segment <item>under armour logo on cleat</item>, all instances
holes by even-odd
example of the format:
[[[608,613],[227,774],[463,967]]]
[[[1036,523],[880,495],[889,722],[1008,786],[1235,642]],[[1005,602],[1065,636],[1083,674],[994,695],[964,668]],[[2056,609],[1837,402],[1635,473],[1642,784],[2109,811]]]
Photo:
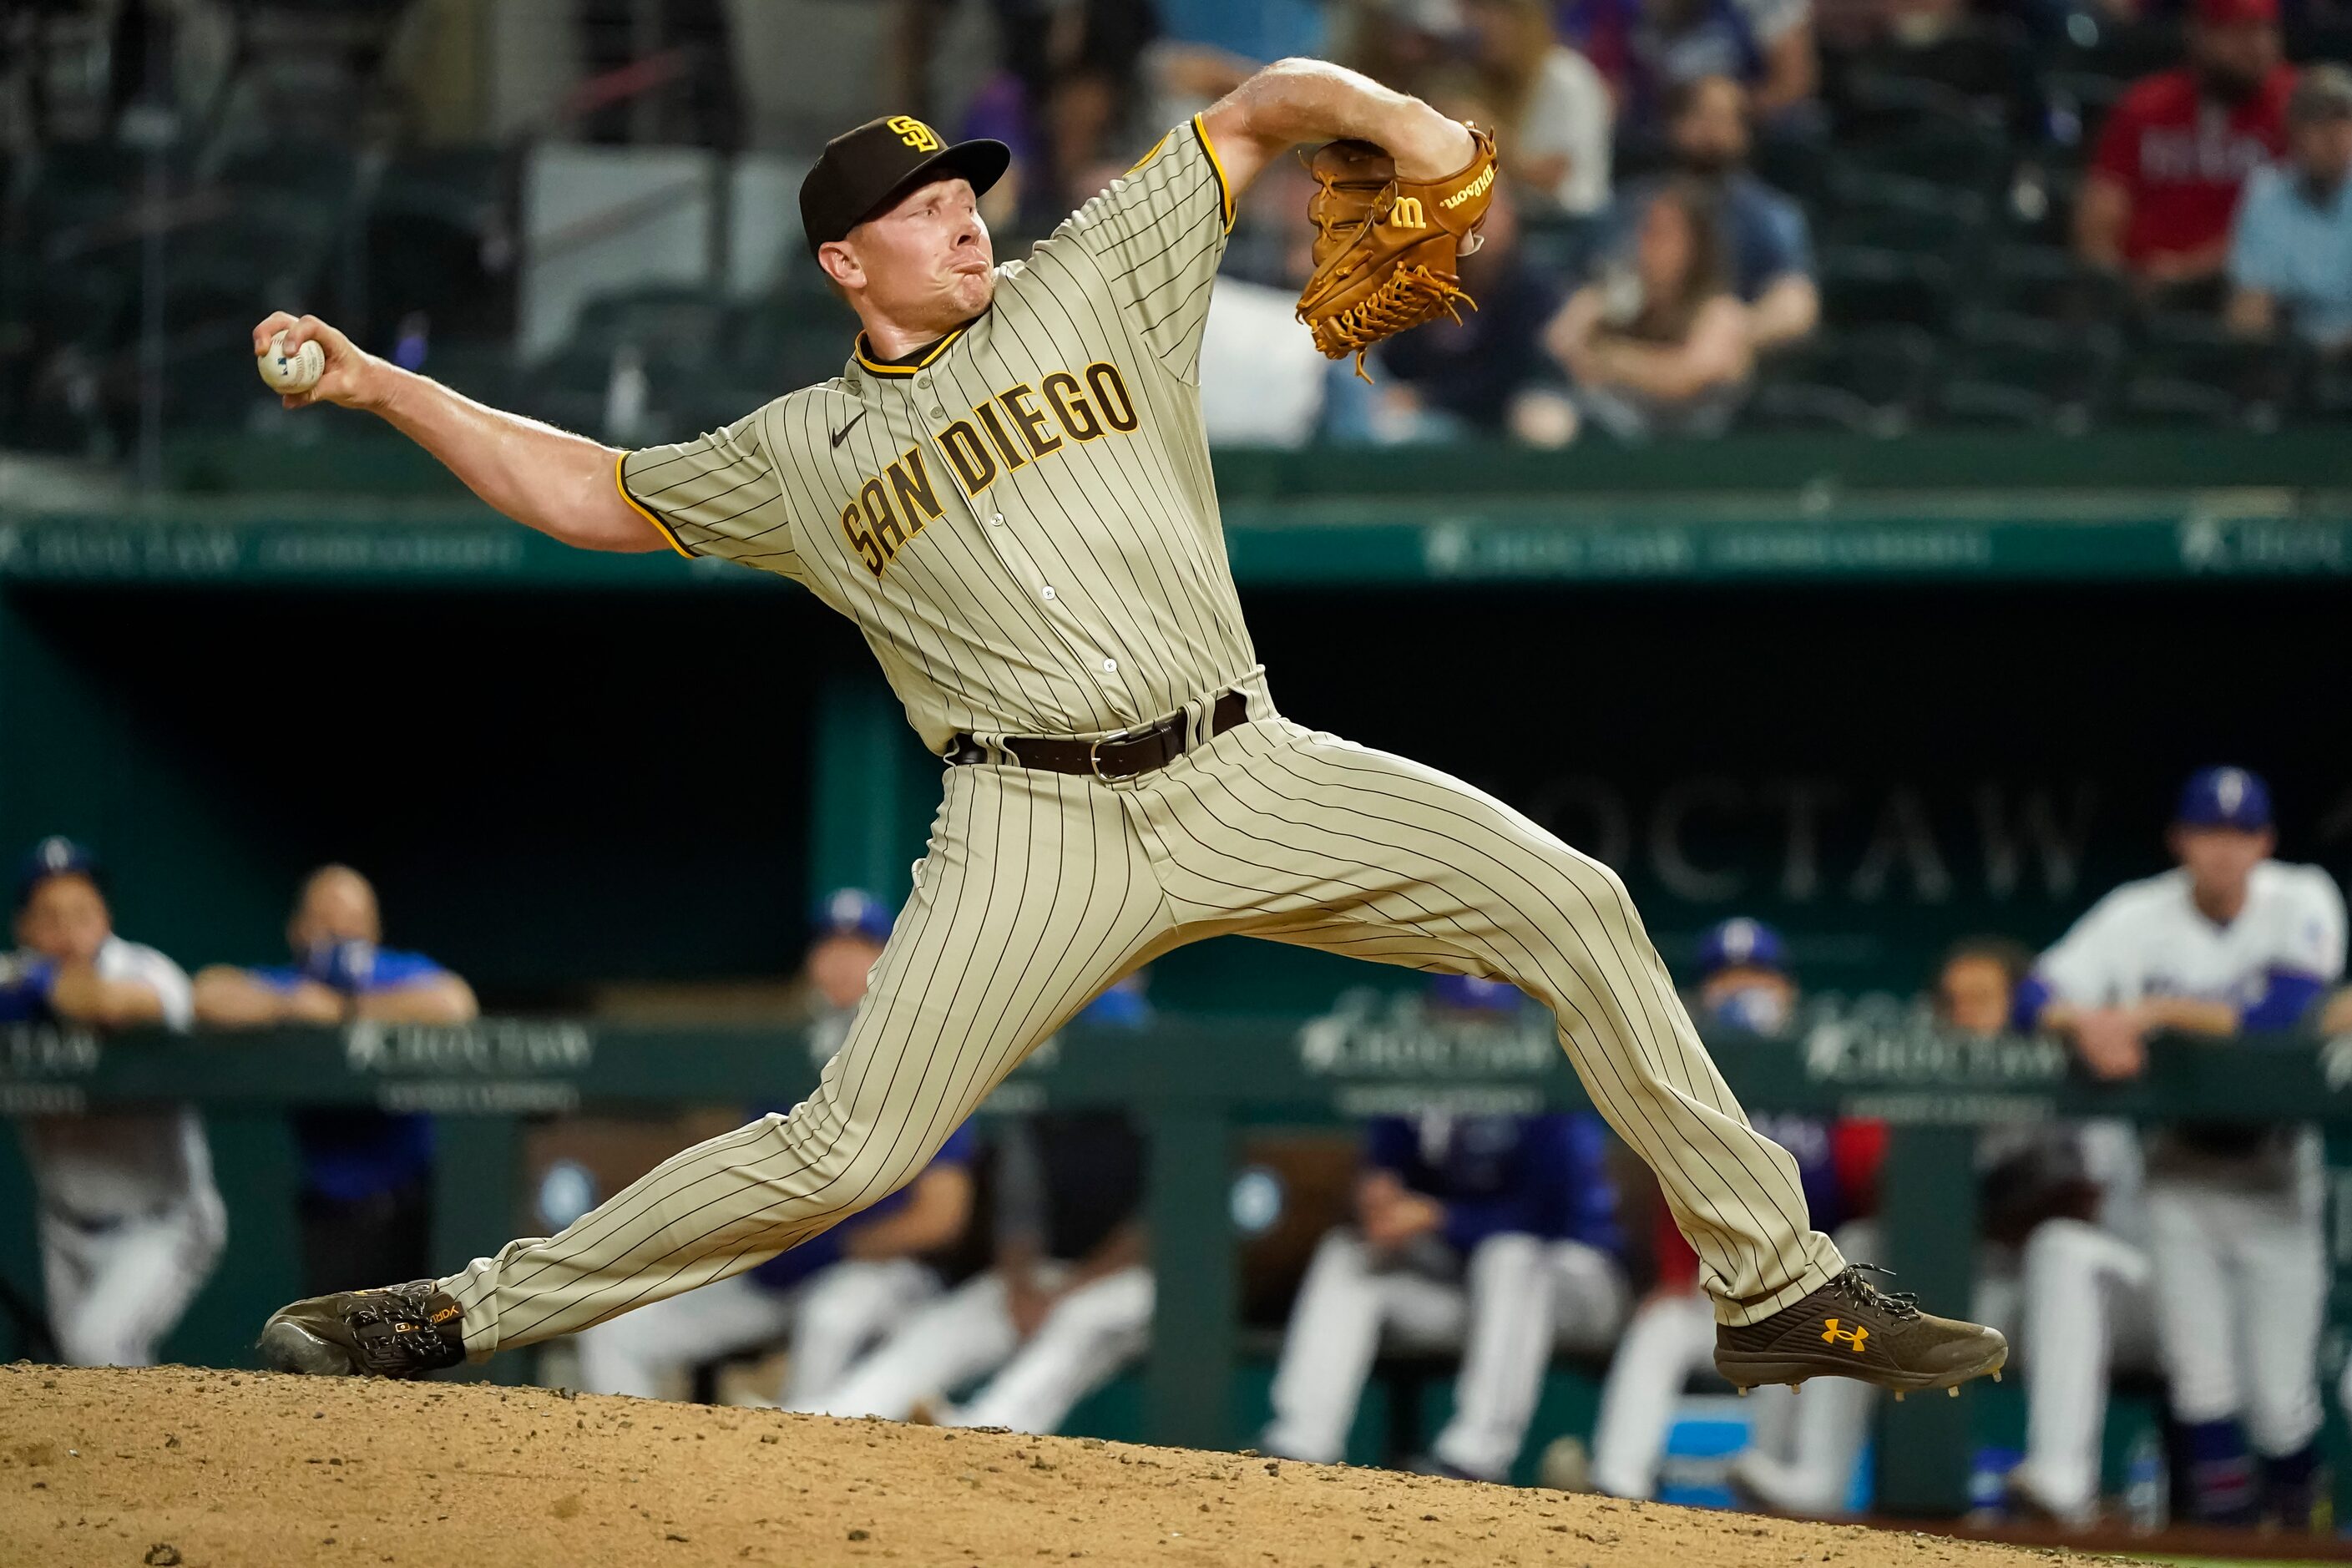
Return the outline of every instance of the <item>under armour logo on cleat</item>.
[[[1865,1326],[1858,1326],[1851,1330],[1840,1330],[1840,1318],[1826,1318],[1822,1340],[1828,1343],[1844,1343],[1857,1354],[1861,1354],[1871,1331]]]

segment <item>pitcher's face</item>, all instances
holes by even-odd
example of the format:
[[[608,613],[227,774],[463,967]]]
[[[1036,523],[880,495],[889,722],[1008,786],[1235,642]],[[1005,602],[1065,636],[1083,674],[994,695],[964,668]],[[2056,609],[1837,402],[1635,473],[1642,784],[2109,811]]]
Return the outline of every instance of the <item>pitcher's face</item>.
[[[992,241],[971,184],[961,177],[947,177],[916,188],[890,208],[861,224],[838,246],[848,266],[834,275],[847,287],[863,290],[864,301],[874,312],[898,326],[944,331],[972,319],[988,307],[995,283]]]

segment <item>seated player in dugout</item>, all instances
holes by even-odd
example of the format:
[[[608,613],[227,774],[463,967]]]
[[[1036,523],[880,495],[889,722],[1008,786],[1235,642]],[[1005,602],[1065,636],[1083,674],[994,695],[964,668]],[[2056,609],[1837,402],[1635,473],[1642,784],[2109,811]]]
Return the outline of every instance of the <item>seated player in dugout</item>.
[[[226,1213],[214,1180],[206,1133],[194,1109],[183,1106],[98,1114],[25,1118],[17,1125],[39,1205],[38,1227],[50,1327],[63,1360],[80,1365],[145,1365],[209,1275],[226,1239]],[[89,849],[54,836],[37,846],[17,877],[15,904],[16,952],[0,963],[0,1023],[45,1023],[104,1030],[159,1027],[184,1034],[192,1023],[189,980],[179,966],[159,951],[116,935],[100,866]]]
[[[208,966],[194,978],[197,1021],[213,1028],[255,1028],[280,1025],[337,1026],[360,1020],[434,1025],[467,1024],[478,1016],[477,997],[466,981],[421,953],[384,948],[379,900],[370,880],[350,867],[328,864],[304,880],[285,931],[291,963],[261,967]],[[388,1273],[421,1271],[429,1258],[434,1126],[428,1116],[341,1107],[302,1110],[291,1120],[303,1169],[299,1205],[305,1283],[313,1291],[341,1290]]]
[[[1181,944],[1240,933],[1421,969],[1509,981],[1548,1008],[1597,1109],[1652,1167],[1697,1256],[1725,1374],[1744,1384],[1846,1374],[1900,1388],[1948,1388],[2001,1365],[2005,1340],[1876,1291],[1811,1221],[1794,1161],[1750,1124],[1709,1058],[1618,876],[1496,800],[1439,771],[1313,730],[1281,714],[1248,634],[1227,559],[1195,374],[1202,328],[1240,190],[1298,143],[1362,140],[1393,159],[1376,246],[1417,223],[1469,239],[1495,183],[1491,140],[1416,100],[1323,61],[1273,64],[1162,141],[1022,258],[999,264],[976,203],[1010,161],[1002,142],[947,143],[911,116],[877,119],[833,140],[802,184],[804,243],[863,323],[840,372],[689,443],[625,452],[484,406],[362,351],[324,321],[277,313],[255,327],[255,350],[321,344],[324,372],[292,405],[327,401],[375,413],[431,451],[495,509],[579,548],[711,555],[794,580],[857,625],[942,771],[943,805],[917,884],[845,1044],[803,1106],[682,1153],[552,1237],[521,1239],[446,1278],[296,1302],[263,1325],[269,1364],[316,1373],[412,1375],[542,1341],[756,1266],[905,1184],[1022,1058],[1113,981]]]
[[[799,1247],[782,1253],[744,1274],[607,1320],[579,1335],[580,1391],[654,1398],[672,1394],[696,1364],[782,1342],[790,1350],[783,1383],[766,1402],[803,1413],[823,1410],[856,1359],[940,1295],[942,1280],[930,1258],[964,1237],[972,1214],[976,1137],[968,1126],[958,1128],[915,1181]],[[845,888],[829,894],[816,906],[815,931],[803,965],[814,1004],[805,1030],[810,1057],[820,1069],[845,1039],[850,1018],[892,928],[888,910],[864,889]]]
[[[989,1267],[907,1321],[852,1370],[820,1411],[838,1417],[873,1416],[1045,1434],[1059,1431],[1074,1408],[1147,1349],[1156,1293],[1141,1216],[1143,1142],[1124,1111],[1042,1113],[996,1124],[988,1186],[993,1254]],[[1074,1022],[1092,1028],[1140,1029],[1150,1018],[1139,975],[1129,975],[1093,1000]],[[976,1384],[960,1403],[957,1391]]]
[[[1467,1116],[1435,1113],[1375,1119],[1367,1126],[1354,1224],[1328,1231],[1318,1246],[1294,1306],[1271,1392],[1272,1419],[1259,1443],[1269,1454],[1322,1464],[1342,1459],[1363,1389],[1382,1344],[1460,1352],[1453,1415],[1414,1469],[1464,1479],[1504,1481],[1521,1449],[1556,1343],[1595,1352],[1612,1343],[1629,1300],[1604,1127],[1591,1112]],[[1427,1002],[1436,1021],[1508,1028],[1524,1003],[1514,987],[1463,975],[1433,977]]]

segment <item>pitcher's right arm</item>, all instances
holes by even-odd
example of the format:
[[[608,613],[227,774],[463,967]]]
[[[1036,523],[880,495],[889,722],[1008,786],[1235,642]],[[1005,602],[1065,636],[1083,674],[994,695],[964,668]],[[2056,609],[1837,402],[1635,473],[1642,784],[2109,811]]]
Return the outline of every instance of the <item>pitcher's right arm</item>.
[[[326,356],[322,377],[311,390],[282,398],[289,409],[323,401],[373,413],[430,452],[488,504],[517,521],[576,547],[612,552],[650,552],[669,547],[659,530],[625,501],[615,481],[619,450],[524,417],[488,407],[422,375],[408,372],[357,348],[344,334],[317,318],[275,312],[253,329],[256,355],[268,352],[277,333],[285,331],[289,352],[315,340]]]

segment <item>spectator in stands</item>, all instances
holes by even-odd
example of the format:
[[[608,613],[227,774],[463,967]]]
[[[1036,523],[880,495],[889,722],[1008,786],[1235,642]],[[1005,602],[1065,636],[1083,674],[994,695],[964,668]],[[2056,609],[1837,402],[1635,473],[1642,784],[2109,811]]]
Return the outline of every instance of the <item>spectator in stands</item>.
[[[1143,1145],[1127,1117],[1120,1113],[1047,1113],[1009,1125],[997,1137],[994,1174],[995,1258],[992,1268],[912,1316],[850,1372],[820,1412],[839,1416],[874,1415],[1039,1433],[1056,1431],[1076,1405],[1141,1353],[1148,1344],[1155,1291],[1141,1215]],[[1135,976],[1090,1003],[1077,1021],[1099,1026],[1139,1027],[1150,1016]],[[982,1375],[987,1383],[961,1407],[946,1403],[953,1390]]]
[[[2153,1130],[2147,1140],[2147,1211],[2159,1343],[2188,1467],[2174,1495],[2200,1522],[2250,1522],[2265,1516],[2300,1529],[2311,1524],[2321,1421],[2316,1360],[2327,1289],[2316,1131],[2306,1127],[2188,1121]],[[2158,1031],[2210,1037],[2221,1050],[2241,1033],[2303,1026],[2346,967],[2346,909],[2339,889],[2323,868],[2279,862],[2267,784],[2242,767],[2203,769],[2185,784],[2168,837],[2176,868],[2111,890],[2042,957],[2019,996],[2019,1024],[2065,1036],[2095,1077],[2124,1080],[2143,1072],[2148,1036]],[[2258,1335],[2231,1331],[2259,1323]]]
[[[1608,87],[1590,61],[1554,36],[1548,0],[1465,0],[1471,58],[1496,135],[1499,153],[1529,211],[1586,216],[1601,211],[1609,200],[1612,171],[1612,129],[1615,110]]]
[[[1460,280],[1475,302],[1475,310],[1463,310],[1458,321],[1437,321],[1387,341],[1378,352],[1378,363],[1391,377],[1380,388],[1381,410],[1377,422],[1385,439],[1433,439],[1472,432],[1495,436],[1507,432],[1532,445],[1558,446],[1574,430],[1574,416],[1551,384],[1557,374],[1543,352],[1543,333],[1560,306],[1560,290],[1552,279],[1529,264],[1521,247],[1512,184],[1498,179],[1484,229],[1485,244],[1459,263]]]
[[[1016,160],[992,208],[1010,203],[1022,228],[1040,235],[1093,191],[1082,188],[1085,172],[1122,152],[1140,134],[1138,153],[1165,127],[1137,124],[1154,100],[1140,89],[1140,57],[1156,32],[1153,8],[1127,0],[988,0],[1003,53],[1001,70],[974,98],[958,129],[959,136],[987,135],[1007,141]],[[919,104],[928,100],[932,58],[946,18],[959,0],[898,0],[891,57],[890,99],[895,103]]]
[[[2247,336],[2271,338],[2285,324],[2311,346],[2334,353],[2352,345],[2352,73],[2333,63],[2307,67],[2290,97],[2287,111],[2291,156],[2285,163],[2258,170],[2250,180],[2233,227],[2227,268],[2232,290],[2225,311],[2230,326]]]
[[[1730,78],[1748,89],[1753,114],[1769,128],[1804,129],[1818,115],[1819,61],[1809,0],[1558,0],[1559,32],[1593,62],[1616,92],[1622,125],[1637,138],[1656,132],[1668,95],[1675,88],[1712,75]]]
[[[2286,151],[2285,108],[2294,74],[2282,60],[2276,0],[2196,0],[2186,65],[2135,83],[2106,120],[2078,198],[2074,219],[2075,250],[2093,266],[2124,273],[2149,290],[2208,288],[2219,280],[2228,254],[2231,224],[2243,184],[2253,173]]]
[[[1669,154],[1675,173],[1715,193],[1723,223],[1734,290],[1746,308],[1747,336],[1751,349],[1760,354],[1808,337],[1818,324],[1821,302],[1814,281],[1809,223],[1799,203],[1756,177],[1748,167],[1751,143],[1747,89],[1730,77],[1716,75],[1679,84],[1668,97],[1666,131]],[[1607,247],[1630,249],[1643,212],[1664,182],[1654,178],[1633,184],[1611,210]]]
[[[1713,436],[1726,429],[1747,388],[1754,360],[1747,310],[1732,289],[1719,208],[1708,190],[1686,178],[1664,184],[1650,195],[1641,214],[1630,258],[1607,258],[1592,279],[1574,292],[1546,331],[1545,344],[1570,376],[1580,414],[1621,439],[1636,440],[1661,435]]]
[[[1160,35],[1144,50],[1143,75],[1159,100],[1158,120],[1171,125],[1212,104],[1265,65],[1287,57],[1326,58],[1329,51],[1329,19],[1325,0],[1153,0]]]
[[[817,1237],[738,1275],[604,1321],[578,1339],[583,1391],[662,1397],[691,1365],[789,1338],[791,1362],[777,1402],[793,1411],[819,1411],[837,1393],[855,1359],[938,1296],[942,1280],[927,1258],[961,1238],[972,1215],[976,1136],[967,1127],[957,1129],[914,1182]],[[803,964],[818,1005],[807,1030],[811,1057],[820,1068],[837,1052],[893,921],[886,908],[863,890],[845,888],[820,903],[818,934]]]
[[[1319,1464],[1339,1461],[1382,1338],[1462,1352],[1453,1416],[1416,1469],[1469,1479],[1504,1481],[1523,1443],[1556,1338],[1590,1351],[1608,1345],[1624,1312],[1625,1290],[1603,1123],[1590,1112],[1575,1115],[1391,1117],[1374,1120],[1366,1131],[1364,1169],[1356,1184],[1356,1222],[1323,1237],[1296,1301],[1272,1390],[1273,1419],[1260,1443],[1268,1453]],[[1510,984],[1460,976],[1438,976],[1429,986],[1429,1017],[1435,1027],[1510,1028],[1524,999]]]
[[[371,882],[349,867],[329,864],[305,880],[287,928],[291,964],[248,969],[218,964],[200,971],[194,986],[198,1022],[215,1028],[251,1028],[279,1025],[339,1026],[354,1020],[457,1026],[477,1016],[477,1000],[466,981],[420,953],[383,948],[379,903]],[[300,1209],[305,1290],[320,1292],[357,1288],[373,1279],[415,1278],[428,1273],[434,1126],[426,1116],[341,1108],[299,1112],[292,1122],[304,1169]]]
[[[132,1112],[27,1118],[19,1123],[20,1140],[37,1194],[39,1236],[50,1325],[63,1360],[77,1365],[146,1365],[215,1265],[227,1233],[225,1207],[215,1184],[204,1127],[192,1108],[168,1107]],[[185,973],[159,952],[116,936],[98,863],[88,850],[60,837],[37,845],[16,881],[15,904],[16,952],[0,964],[0,1022],[48,1024],[101,1030],[148,1027],[186,1032],[194,1018]]]

